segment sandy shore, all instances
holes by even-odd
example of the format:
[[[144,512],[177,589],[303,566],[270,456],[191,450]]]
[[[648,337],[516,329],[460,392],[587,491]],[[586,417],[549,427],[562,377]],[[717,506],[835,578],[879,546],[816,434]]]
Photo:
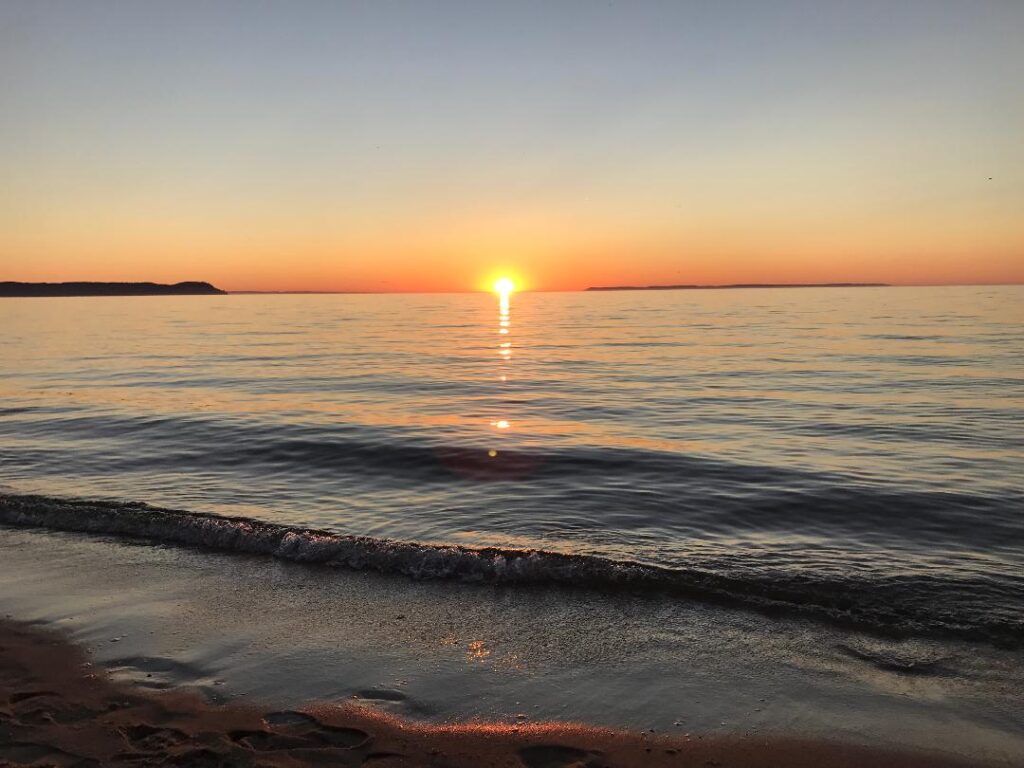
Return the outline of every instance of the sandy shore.
[[[566,723],[476,723],[445,725],[414,723],[359,705],[313,704],[298,711],[276,711],[271,707],[211,704],[195,692],[180,690],[155,692],[114,682],[79,649],[55,631],[12,621],[0,621],[0,766],[232,766],[284,766],[327,765],[396,768],[400,766],[432,766],[448,768],[591,768],[623,766],[801,766],[938,768],[969,765],[932,756],[878,751],[865,748],[778,738],[714,739],[697,736],[667,738],[654,733],[625,732]]]

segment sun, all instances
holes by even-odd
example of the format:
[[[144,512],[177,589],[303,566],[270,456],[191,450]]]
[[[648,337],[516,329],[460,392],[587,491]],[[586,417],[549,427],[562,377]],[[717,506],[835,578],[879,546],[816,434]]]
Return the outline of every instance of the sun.
[[[493,285],[494,291],[502,295],[508,295],[515,291],[515,283],[510,277],[501,277],[496,279]]]

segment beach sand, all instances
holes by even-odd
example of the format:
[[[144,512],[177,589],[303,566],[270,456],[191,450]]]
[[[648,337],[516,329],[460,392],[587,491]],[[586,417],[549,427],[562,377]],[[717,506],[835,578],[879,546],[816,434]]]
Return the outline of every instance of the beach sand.
[[[211,703],[196,692],[185,689],[156,691],[116,682],[59,632],[44,626],[0,620],[0,766],[68,766],[286,766],[327,765],[396,768],[402,766],[544,768],[639,766],[801,766],[938,768],[971,765],[934,756],[875,750],[866,747],[763,737],[740,738],[663,736],[648,732],[630,732],[566,723],[504,723],[422,724],[354,704],[314,703],[285,712],[268,706]]]

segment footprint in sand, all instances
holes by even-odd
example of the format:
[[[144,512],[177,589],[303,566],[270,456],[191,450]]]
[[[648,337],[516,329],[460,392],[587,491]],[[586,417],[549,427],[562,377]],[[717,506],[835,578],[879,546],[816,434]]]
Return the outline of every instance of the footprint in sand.
[[[188,740],[188,736],[184,733],[175,729],[154,727],[142,724],[120,728],[121,734],[132,747],[141,751],[153,751],[164,750],[170,747],[179,745]]]
[[[358,729],[325,725],[311,715],[293,711],[270,712],[263,719],[274,732],[295,736],[300,736],[314,742],[320,747],[327,746],[350,748],[365,746],[371,739],[370,734]]]
[[[302,736],[285,735],[268,731],[233,731],[228,734],[231,740],[242,746],[254,751],[261,752],[311,748],[315,746],[314,742]]]
[[[390,768],[393,766],[399,768],[409,765],[405,760],[406,756],[400,753],[384,752],[373,752],[366,755],[362,763],[363,768]]]
[[[372,739],[369,734],[359,729],[329,726],[321,723],[315,718],[300,712],[288,711],[267,713],[263,719],[270,729],[265,731],[239,731],[229,734],[234,741],[255,751],[272,751],[303,748],[308,749],[320,749],[328,747],[347,749],[352,749],[368,745]]]
[[[0,744],[0,765],[6,765],[8,760],[15,764],[38,764],[62,768],[74,766],[83,764],[83,757],[66,752],[55,747],[24,742],[16,743]]]
[[[9,700],[12,705],[35,698],[42,697],[51,696],[55,697],[59,695],[56,692],[43,690],[33,691],[15,693],[10,696]]]
[[[367,746],[371,740],[371,736],[367,732],[353,728],[326,726],[322,725],[319,730],[310,735],[319,740],[323,746],[351,749]]]
[[[169,765],[178,766],[185,768],[237,768],[240,764],[238,760],[229,755],[224,755],[207,748],[197,748],[181,754],[170,757],[167,761]]]
[[[263,718],[264,722],[269,726],[277,730],[281,730],[295,728],[301,728],[308,729],[317,727],[319,724],[317,720],[311,716],[295,711],[288,710],[268,713]]]
[[[600,753],[587,751],[572,747],[559,745],[540,745],[522,748],[518,751],[522,760],[528,768],[601,768],[605,765],[600,759]]]
[[[395,689],[381,688],[370,688],[356,691],[352,696],[362,705],[368,705],[376,708],[408,715],[429,715],[432,708],[423,702],[411,698],[401,691]]]

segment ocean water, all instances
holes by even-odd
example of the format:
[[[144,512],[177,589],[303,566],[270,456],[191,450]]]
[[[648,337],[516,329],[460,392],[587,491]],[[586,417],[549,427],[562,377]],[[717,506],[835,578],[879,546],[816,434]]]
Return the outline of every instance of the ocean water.
[[[1024,287],[945,287],[514,294],[506,307],[490,295],[311,295],[4,299],[0,312],[0,522],[253,553],[425,579],[655,594],[674,600],[798,617],[901,637],[948,638],[1018,648],[1024,643]]]

